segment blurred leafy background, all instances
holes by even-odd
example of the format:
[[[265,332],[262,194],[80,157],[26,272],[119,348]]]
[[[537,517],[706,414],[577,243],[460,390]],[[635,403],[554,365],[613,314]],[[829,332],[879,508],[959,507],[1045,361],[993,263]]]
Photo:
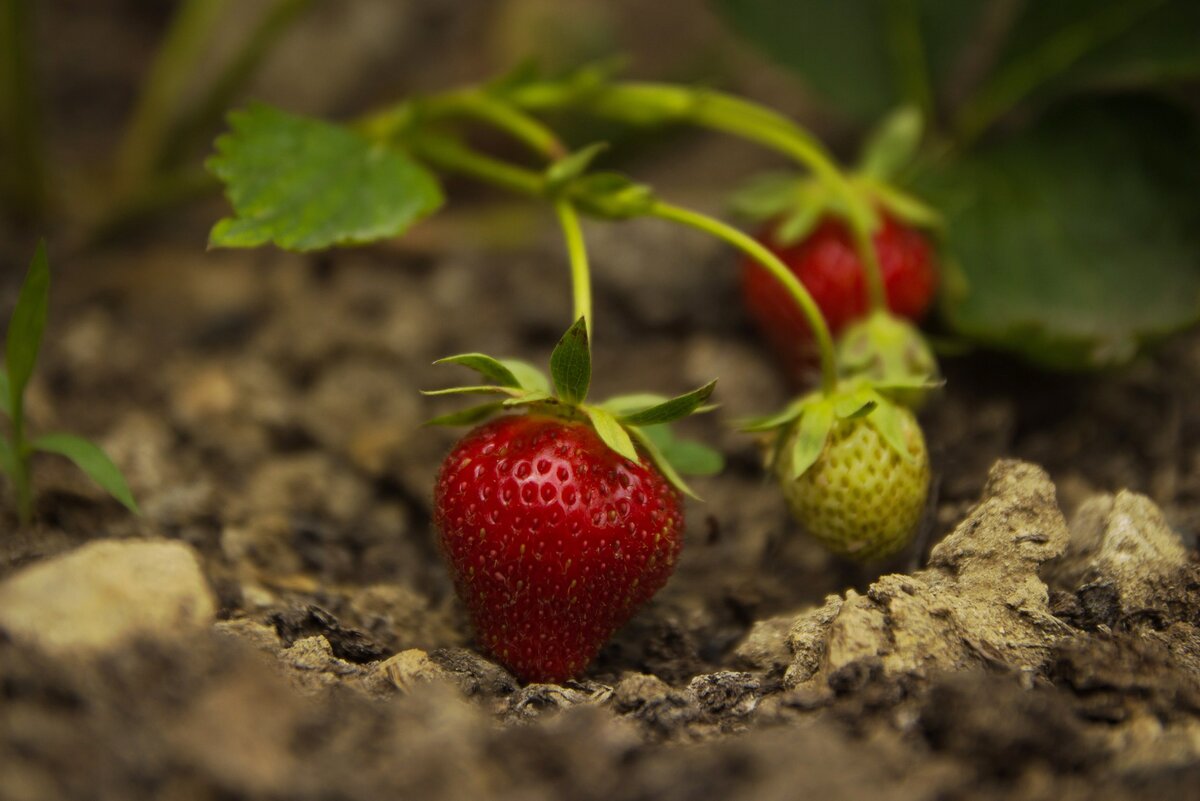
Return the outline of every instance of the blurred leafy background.
[[[1125,363],[1144,344],[1193,323],[1200,312],[1200,218],[1196,81],[1200,73],[1200,3],[1187,0],[668,0],[649,5],[635,0],[357,0],[352,5],[319,0],[191,0],[151,6],[130,0],[0,0],[0,189],[6,204],[4,262],[14,276],[32,239],[45,229],[81,248],[175,226],[192,240],[219,211],[215,182],[201,167],[228,109],[258,98],[297,112],[344,118],[404,95],[485,79],[530,58],[552,73],[621,52],[630,55],[629,75],[727,88],[773,104],[816,130],[840,155],[849,156],[883,117],[901,105],[921,109],[928,122],[921,156],[900,181],[939,209],[946,220],[941,243],[948,272],[940,294],[944,333],[1016,353],[1051,368],[1090,369]],[[686,191],[702,185],[727,190],[773,161],[731,141],[679,132],[637,144],[618,141],[612,155],[633,170]],[[566,131],[576,143],[621,137],[611,125],[571,122]],[[176,210],[197,198],[209,205],[193,219]]]

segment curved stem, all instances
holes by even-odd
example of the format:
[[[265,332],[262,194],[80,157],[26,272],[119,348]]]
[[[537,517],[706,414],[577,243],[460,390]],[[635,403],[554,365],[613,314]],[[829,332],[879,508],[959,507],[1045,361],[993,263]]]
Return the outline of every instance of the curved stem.
[[[554,208],[565,237],[570,263],[574,312],[572,321],[585,318],[589,339],[593,338],[593,325],[591,287],[588,258],[579,217],[570,200],[560,198],[554,202]]]
[[[822,372],[822,389],[825,394],[830,394],[836,389],[837,381],[836,357],[832,338],[827,324],[811,294],[781,260],[756,240],[737,229],[719,220],[691,210],[658,201],[651,207],[650,215],[698,229],[716,237],[736,247],[762,265],[786,290],[804,315],[818,345]]]
[[[452,140],[440,137],[415,138],[409,145],[416,156],[432,165],[443,170],[468,176],[525,195],[537,197],[543,194],[544,182],[540,174],[479,153]]]
[[[845,205],[848,221],[854,233],[854,242],[863,265],[869,305],[872,310],[886,309],[886,296],[880,263],[871,239],[870,212],[861,205],[852,185],[818,139],[787,117],[761,105],[726,93],[655,83],[626,82],[613,84],[582,93],[571,88],[552,84],[532,85],[515,90],[509,97],[514,105],[532,110],[578,107],[592,114],[633,124],[659,124],[667,122],[684,122],[716,130],[755,142],[785,155],[804,166],[835,192]]]

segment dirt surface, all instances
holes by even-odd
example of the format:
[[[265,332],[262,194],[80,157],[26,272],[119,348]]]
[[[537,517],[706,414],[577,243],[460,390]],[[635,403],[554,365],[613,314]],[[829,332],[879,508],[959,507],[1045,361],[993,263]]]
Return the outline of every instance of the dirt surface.
[[[69,429],[96,438],[122,467],[145,513],[134,519],[61,461],[37,463],[38,526],[19,531],[6,499],[0,507],[0,799],[592,799],[1053,799],[1200,798],[1200,416],[1200,333],[1177,337],[1119,373],[1051,377],[989,353],[946,358],[947,389],[921,413],[933,459],[935,492],[920,541],[888,563],[862,566],[835,559],[794,527],[777,490],[763,478],[759,449],[731,423],[779,407],[790,393],[738,307],[735,261],[723,247],[655,222],[587,226],[597,283],[595,394],[683,391],[718,376],[720,409],[685,426],[728,456],[725,474],[696,482],[681,562],[669,584],[571,684],[523,686],[477,651],[437,550],[429,515],[434,472],[457,434],[420,425],[450,407],[417,394],[466,377],[433,359],[472,349],[544,362],[568,320],[565,257],[546,216],[450,185],[453,211],[418,227],[403,243],[304,258],[272,252],[204,252],[207,229],[225,208],[213,200],[167,216],[103,247],[82,248],[72,225],[101,199],[81,189],[104,162],[164,20],[134,3],[52,0],[42,19],[51,43],[44,52],[64,220],[49,230],[55,278],[47,341],[28,401],[35,430]],[[562,3],[371,0],[350,14],[330,5],[266,66],[252,93],[293,109],[345,115],[413,88],[443,87],[493,71],[530,43],[481,36],[529,29],[522,15]],[[680,37],[680,2],[571,3],[604,17],[649,75],[693,77],[680,64],[713,62],[715,22],[701,18]],[[669,197],[720,212],[720,201],[694,187],[730,185],[759,163],[723,138],[685,137],[660,141],[633,171],[664,186]],[[33,232],[0,229],[0,307],[10,309]],[[745,83],[760,98],[782,88],[758,62]],[[783,87],[776,104],[795,113],[804,103]],[[324,68],[311,70],[314,41]]]
[[[725,251],[652,224],[593,229],[598,289],[597,391],[677,390],[718,374],[724,408],[691,426],[730,455],[725,475],[697,483],[706,503],[689,505],[687,540],[677,575],[577,683],[523,687],[477,652],[436,550],[429,506],[434,470],[455,434],[419,426],[444,407],[415,392],[459,378],[429,364],[437,355],[478,348],[543,360],[557,335],[566,288],[552,230],[527,252],[365,250],[310,260],[274,254],[208,254],[180,245],[113,251],[61,269],[43,367],[32,390],[31,412],[39,429],[68,424],[98,437],[126,471],[146,513],[135,520],[60,463],[39,464],[41,527],[0,538],[0,574],[11,581],[95,539],[180,541],[195,550],[217,613],[204,619],[204,588],[167,635],[160,625],[118,633],[84,651],[55,649],[56,622],[41,633],[12,630],[0,642],[0,798],[489,797],[1119,798],[1195,794],[1200,768],[1200,580],[1193,553],[1200,474],[1197,423],[1184,413],[1200,379],[1200,338],[1184,336],[1120,374],[1082,379],[1049,378],[985,355],[949,361],[946,393],[924,412],[939,488],[926,542],[885,565],[858,567],[832,558],[792,526],[778,493],[762,479],[755,443],[731,430],[730,421],[779,404],[787,392],[730,298],[735,274]],[[648,265],[672,264],[635,302],[627,286]],[[60,584],[88,582],[67,565]]]

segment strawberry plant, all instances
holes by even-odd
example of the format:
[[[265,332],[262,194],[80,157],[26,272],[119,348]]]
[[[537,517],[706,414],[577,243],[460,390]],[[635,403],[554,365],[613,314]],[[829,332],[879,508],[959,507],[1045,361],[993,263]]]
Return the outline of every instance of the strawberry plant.
[[[139,513],[138,507],[121,473],[102,449],[84,438],[64,433],[49,433],[31,437],[27,429],[25,411],[25,392],[35,367],[42,340],[49,300],[50,274],[44,242],[38,247],[22,286],[8,326],[5,350],[6,364],[0,375],[0,409],[9,420],[9,436],[0,438],[0,468],[11,480],[19,520],[23,525],[31,522],[33,510],[31,463],[34,453],[48,453],[66,457],[130,511]]]
[[[898,106],[907,108],[884,137],[872,137],[853,183],[874,195],[876,205],[911,225],[935,225],[942,277],[938,303],[941,322],[956,338],[1012,353],[1048,368],[1077,371],[1110,368],[1131,361],[1145,345],[1200,320],[1200,277],[1195,254],[1200,251],[1199,128],[1185,89],[1200,80],[1200,4],[1187,0],[1068,0],[1012,4],[1001,0],[878,2],[874,0],[710,0],[730,25],[775,61],[793,70],[842,122],[866,126]],[[785,234],[809,224],[811,201],[804,201],[774,229]],[[767,204],[785,202],[787,181],[751,182],[766,193]],[[928,123],[926,134],[904,138],[904,113]],[[919,192],[925,203],[914,206],[910,192]]]
[[[902,350],[920,335],[885,309],[876,309],[863,354],[848,352],[843,373],[828,323],[809,289],[777,254],[755,238],[711,216],[666,201],[649,186],[617,172],[592,169],[605,150],[601,142],[572,151],[532,112],[569,108],[641,125],[685,121],[727,131],[782,150],[807,166],[845,215],[857,254],[872,266],[862,271],[874,305],[881,297],[882,275],[870,234],[878,218],[863,194],[806,131],[775,112],[729,95],[667,85],[616,82],[603,66],[551,79],[525,74],[388,106],[346,125],[301,117],[259,104],[231,115],[231,133],[220,137],[209,167],[224,183],[234,214],[216,223],[209,238],[214,246],[251,247],[270,243],[299,252],[396,236],[443,204],[440,173],[465,175],[551,204],[564,234],[573,285],[574,323],[551,354],[549,378],[527,363],[470,352],[441,360],[477,371],[485,383],[432,391],[431,396],[492,395],[487,402],[441,416],[434,424],[475,426],[443,462],[435,490],[435,516],[443,551],[483,647],[527,680],[562,680],[581,670],[609,636],[664,584],[672,571],[684,530],[682,496],[692,494],[682,475],[719,471],[721,457],[700,444],[675,439],[669,424],[705,408],[715,382],[673,398],[644,393],[590,403],[592,315],[589,265],[579,214],[610,222],[648,216],[713,235],[759,265],[807,331],[819,364],[819,388],[749,427],[774,437],[772,466],[801,524],[836,551],[859,559],[894,552],[912,537],[929,483],[928,459],[916,420],[895,399],[930,387],[933,360],[897,360],[878,349],[875,328],[886,329],[885,346]],[[463,136],[466,122],[496,127],[524,145],[539,165],[500,159],[470,146]],[[859,508],[860,489],[877,501],[870,509]]]

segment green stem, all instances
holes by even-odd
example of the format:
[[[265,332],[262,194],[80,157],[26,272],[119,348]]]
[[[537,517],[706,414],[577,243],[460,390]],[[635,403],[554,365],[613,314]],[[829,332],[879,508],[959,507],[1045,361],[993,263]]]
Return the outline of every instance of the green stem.
[[[1120,35],[1148,14],[1163,5],[1166,0],[1135,0],[1092,14],[1086,15],[1049,38],[1002,70],[969,102],[963,106],[955,120],[958,147],[963,148],[983,134],[994,122],[1011,110],[1050,77],[1065,71],[1090,52]]]
[[[836,356],[830,331],[816,303],[805,287],[778,257],[750,236],[715,218],[657,200],[647,214],[706,232],[736,247],[763,265],[785,289],[795,302],[808,322],[818,346],[822,369],[822,388],[827,393],[833,392],[837,382]],[[544,182],[539,174],[480,154],[460,144],[440,138],[417,139],[411,144],[417,155],[440,169],[465,175],[532,197],[541,197],[544,193]],[[585,252],[574,206],[567,200],[558,200],[555,207],[567,238],[573,277],[576,316],[590,316],[590,284]]]
[[[162,152],[164,138],[169,130],[178,100],[182,95],[196,63],[218,22],[228,0],[185,0],[176,12],[155,59],[119,148],[117,184],[121,191],[127,191],[134,186],[150,171]]]
[[[172,128],[158,160],[161,165],[172,166],[178,163],[228,108],[238,92],[253,75],[279,39],[301,15],[313,4],[314,0],[276,0],[259,21],[236,55],[224,68],[201,99]]]
[[[526,196],[541,197],[544,187],[544,182],[540,174],[481,154],[455,141],[441,137],[431,136],[412,139],[409,145],[415,155],[439,169],[468,176]]]
[[[752,141],[781,153],[806,167],[842,200],[863,266],[870,309],[886,309],[886,297],[881,268],[870,233],[871,213],[860,201],[852,185],[819,141],[804,129],[783,115],[753,102],[724,93],[656,83],[624,82],[600,87],[584,92],[558,84],[534,84],[514,90],[508,98],[518,106],[535,112],[576,106],[591,114],[637,125],[683,122],[719,131]]]
[[[594,335],[590,276],[588,258],[579,217],[570,200],[560,198],[554,202],[555,211],[564,234],[570,262],[574,311],[572,320],[585,319],[590,342]]]
[[[825,394],[831,394],[837,387],[837,372],[836,357],[832,338],[827,324],[811,294],[782,261],[756,240],[737,229],[719,220],[694,211],[658,201],[648,213],[652,216],[682,224],[708,233],[736,247],[766,268],[786,290],[803,313],[818,345],[822,371],[822,389]]]
[[[418,102],[418,111],[422,116],[434,120],[447,117],[463,117],[477,119],[507,133],[535,153],[549,161],[555,161],[567,155],[568,150],[555,134],[539,122],[511,104],[475,87],[471,87],[430,97]]]
[[[32,54],[33,42],[33,12],[31,0],[0,0],[0,143],[6,152],[3,166],[7,174],[0,173],[0,194],[4,195],[15,213],[30,218],[37,217],[45,201],[45,180],[43,146],[39,128],[40,114]]]

